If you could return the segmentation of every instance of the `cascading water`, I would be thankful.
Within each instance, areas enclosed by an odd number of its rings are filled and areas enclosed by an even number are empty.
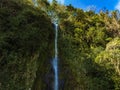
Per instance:
[[[55,75],[54,76],[54,90],[58,90],[58,55],[57,44],[58,30],[58,24],[57,23],[53,24],[55,25],[55,56],[53,60],[53,67]]]

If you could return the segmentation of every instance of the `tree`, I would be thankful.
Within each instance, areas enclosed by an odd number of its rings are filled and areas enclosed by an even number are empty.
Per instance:
[[[110,74],[107,76],[111,76],[111,77],[115,83],[115,87],[116,89],[114,90],[118,90],[119,87],[120,89],[120,82],[119,84],[120,80],[120,77],[119,79],[120,75],[120,38],[116,37],[118,38],[113,39],[112,41],[107,44],[105,51],[101,52],[96,58],[96,62],[101,66],[106,68],[108,73]]]

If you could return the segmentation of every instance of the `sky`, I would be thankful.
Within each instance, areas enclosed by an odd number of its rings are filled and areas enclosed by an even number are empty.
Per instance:
[[[103,8],[111,11],[112,10],[116,10],[116,9],[120,11],[120,0],[56,0],[60,3],[66,5],[72,4],[73,6],[77,8],[81,8],[85,10],[87,10],[91,7],[92,7],[96,10],[100,10],[103,9]],[[50,2],[53,0],[49,0]]]

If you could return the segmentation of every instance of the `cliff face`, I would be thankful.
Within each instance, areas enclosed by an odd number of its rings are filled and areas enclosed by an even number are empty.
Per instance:
[[[54,29],[52,24],[50,20],[46,14],[43,11],[25,3],[20,3],[10,0],[2,0],[4,1],[0,1],[1,6],[0,11],[0,90],[28,90],[29,88],[33,88],[33,90],[45,90],[42,88],[46,88],[49,87],[45,85],[50,82],[45,78],[52,78],[53,76],[50,77],[51,68],[50,64],[52,59],[54,46]]]
[[[58,4],[53,4],[54,10],[57,14],[59,18],[59,28],[60,26],[58,37],[59,35],[58,43],[59,55],[58,53],[59,59],[59,82],[60,90],[116,90],[120,89],[120,80],[119,76],[120,72],[120,58],[118,54],[119,54],[119,44],[120,34],[119,36],[120,31],[119,26],[120,28],[120,12],[116,10],[111,12],[105,11],[106,12],[94,13],[96,12],[91,10],[89,11],[85,11],[81,9],[77,8],[75,8],[71,5],[67,6],[63,6]]]

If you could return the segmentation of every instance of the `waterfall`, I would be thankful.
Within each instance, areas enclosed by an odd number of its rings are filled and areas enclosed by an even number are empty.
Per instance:
[[[58,24],[55,23],[54,26],[55,24],[55,56],[53,60],[53,64],[54,74],[54,90],[58,90],[58,49],[57,51],[58,47],[57,49],[57,44],[58,30]]]

